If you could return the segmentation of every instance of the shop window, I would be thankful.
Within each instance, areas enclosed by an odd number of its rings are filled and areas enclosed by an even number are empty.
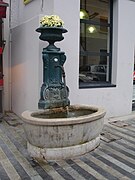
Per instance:
[[[92,87],[96,87],[107,86],[111,85],[111,76],[112,56],[112,24],[113,20],[112,18],[113,16],[112,11],[113,13],[112,5],[113,1],[111,0],[80,0],[80,52],[79,73],[79,87],[81,88]]]

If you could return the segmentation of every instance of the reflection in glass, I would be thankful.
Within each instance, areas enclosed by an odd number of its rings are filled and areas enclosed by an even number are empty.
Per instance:
[[[93,52],[100,52],[100,49],[107,49],[105,50],[109,51],[109,47],[107,45],[109,42],[109,36],[108,31],[109,33],[109,28],[106,29],[105,32],[101,30],[101,26],[97,25],[92,25],[81,23],[80,26],[80,42],[81,50]]]
[[[105,18],[108,24],[110,20],[109,19],[109,1],[107,0],[81,0],[81,5],[80,3],[81,8],[80,8],[82,11],[85,10],[85,13],[86,11],[89,17],[89,19],[94,20],[92,21],[100,22],[100,19]]]
[[[108,82],[109,78],[109,66],[108,57],[104,56],[86,56],[88,57],[81,56],[80,59],[81,64],[79,70],[79,82],[91,83],[92,82]]]

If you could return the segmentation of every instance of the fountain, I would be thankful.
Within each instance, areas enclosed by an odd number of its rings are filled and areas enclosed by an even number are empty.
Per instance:
[[[63,34],[67,32],[67,30],[60,26],[63,22],[56,16],[49,16],[49,21],[52,17],[54,24],[57,20],[57,25],[59,24],[59,26],[46,26],[39,27],[36,31],[40,33],[40,40],[47,41],[49,42],[49,45],[43,49],[43,83],[41,88],[40,99],[38,104],[39,110],[35,111],[26,111],[22,113],[24,130],[26,135],[27,143],[27,148],[29,153],[32,157],[44,160],[53,160],[69,158],[86,153],[96,148],[100,143],[100,133],[103,127],[105,111],[103,108],[93,106],[85,105],[70,105],[70,102],[68,98],[69,94],[69,89],[66,85],[64,66],[66,59],[65,53],[55,46],[54,44],[56,41],[60,41],[64,39]],[[44,16],[41,21],[41,24],[46,22],[46,17],[48,20],[48,16]]]

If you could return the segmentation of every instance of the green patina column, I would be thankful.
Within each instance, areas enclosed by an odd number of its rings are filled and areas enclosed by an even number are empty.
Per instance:
[[[63,107],[69,106],[70,102],[68,98],[69,93],[69,89],[66,85],[65,75],[64,66],[63,66],[66,60],[66,58],[65,53],[60,50],[60,48],[58,48],[53,44],[57,41],[60,41],[64,39],[64,38],[61,33],[65,33],[68,31],[67,30],[63,28],[53,27],[41,27],[36,30],[36,31],[40,33],[41,33],[39,38],[44,41],[48,41],[49,45],[45,48],[44,48],[42,53],[43,63],[43,83],[41,87],[40,98],[38,105],[39,109],[45,109]]]

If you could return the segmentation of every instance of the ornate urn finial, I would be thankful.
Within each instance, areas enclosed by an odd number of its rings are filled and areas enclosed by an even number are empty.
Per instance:
[[[40,33],[41,33],[39,37],[40,40],[46,41],[50,44],[45,48],[49,50],[49,51],[53,51],[55,50],[59,51],[60,49],[61,48],[57,48],[54,44],[56,41],[60,41],[64,39],[63,35],[62,34],[67,32],[67,31],[64,27],[63,29],[64,22],[59,18],[60,17],[56,15],[52,15],[50,16],[43,16],[40,21],[41,26],[37,29],[35,30]]]

